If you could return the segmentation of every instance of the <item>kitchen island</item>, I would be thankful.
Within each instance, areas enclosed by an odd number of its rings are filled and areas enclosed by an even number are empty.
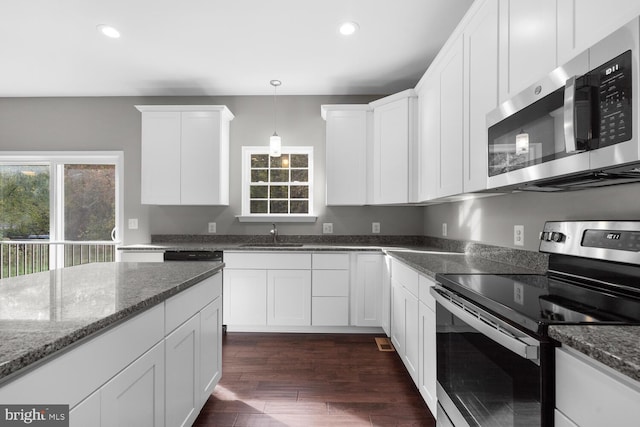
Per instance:
[[[171,425],[194,419],[221,375],[221,318],[222,262],[168,262],[164,263],[95,263],[0,280],[0,404],[69,404],[71,425],[119,425],[130,420],[136,425]]]

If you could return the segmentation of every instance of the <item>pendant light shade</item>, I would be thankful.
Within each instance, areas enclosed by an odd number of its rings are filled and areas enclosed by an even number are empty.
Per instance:
[[[277,132],[277,120],[276,97],[276,91],[277,87],[281,85],[281,81],[277,80],[271,80],[270,83],[274,88],[274,134],[270,137],[269,146],[269,155],[272,157],[281,157],[281,139]]]
[[[270,138],[269,148],[270,147],[269,151],[269,155],[272,157],[280,157],[281,155],[281,137],[274,132],[274,133]]]

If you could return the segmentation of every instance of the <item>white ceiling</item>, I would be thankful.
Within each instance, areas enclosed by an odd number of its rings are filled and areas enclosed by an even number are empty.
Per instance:
[[[278,95],[389,94],[415,86],[417,82],[470,5],[473,0],[0,0],[0,97],[63,96],[213,95],[272,95],[271,79],[283,80]],[[348,20],[357,21],[361,30],[348,39],[338,33],[339,24]],[[98,24],[110,24],[123,34],[120,39],[107,39],[95,29]]]

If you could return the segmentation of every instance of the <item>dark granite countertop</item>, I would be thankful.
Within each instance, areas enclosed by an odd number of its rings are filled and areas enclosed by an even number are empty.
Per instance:
[[[549,335],[562,344],[573,348],[635,380],[640,382],[640,326],[625,326],[603,325],[598,326],[586,325],[559,325],[549,327]]]
[[[158,304],[170,297],[211,276],[221,269],[223,264],[219,262],[168,262],[164,263],[94,263],[0,280],[0,383],[84,338],[113,326],[123,320]]]
[[[390,256],[399,260],[423,274],[435,278],[436,273],[453,274],[469,274],[480,273],[503,274],[534,274],[540,272],[533,269],[492,260],[476,255],[468,253],[462,253],[444,252],[424,250],[385,250]]]
[[[292,246],[288,244],[274,245],[265,245],[263,241],[254,246],[250,243],[226,243],[222,242],[218,243],[196,242],[157,242],[159,243],[138,244],[121,246],[117,249],[125,251],[212,251],[216,250],[227,251],[235,250],[250,251],[381,251],[384,247],[374,244],[340,244],[304,243],[299,246]]]

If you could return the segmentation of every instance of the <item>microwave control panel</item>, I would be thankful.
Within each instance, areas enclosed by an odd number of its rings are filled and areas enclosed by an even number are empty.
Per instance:
[[[594,70],[589,74],[598,76],[599,108],[599,147],[612,145],[630,140],[632,136],[632,109],[631,105],[632,89],[632,78],[631,74],[632,58],[631,51],[629,50]]]

